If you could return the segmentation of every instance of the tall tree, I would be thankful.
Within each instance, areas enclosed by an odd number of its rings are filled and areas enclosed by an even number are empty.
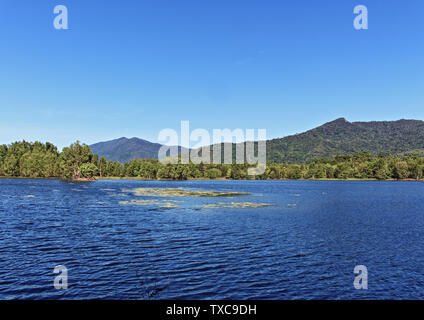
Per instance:
[[[62,175],[67,178],[78,179],[81,177],[81,166],[85,163],[91,162],[92,157],[92,153],[90,148],[87,144],[82,144],[78,141],[69,146],[64,148],[60,156],[61,162]]]
[[[98,168],[100,177],[103,177],[105,175],[106,169],[106,161],[105,157],[101,157],[99,161]]]

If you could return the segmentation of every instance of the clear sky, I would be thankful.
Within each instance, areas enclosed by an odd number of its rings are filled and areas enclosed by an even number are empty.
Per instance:
[[[393,120],[404,118],[424,119],[424,0],[358,0],[125,0],[36,0],[0,0],[0,143],[9,143],[19,139],[49,141],[63,147],[78,139],[89,144],[125,136],[156,141],[160,130],[166,128],[179,129],[181,120],[189,120],[192,128],[232,128],[265,128],[270,139],[304,131],[341,116],[350,121]],[[353,8],[360,4],[367,5],[369,13],[369,29],[358,31],[353,28]],[[54,5],[66,5],[69,11],[69,30],[53,29]]]

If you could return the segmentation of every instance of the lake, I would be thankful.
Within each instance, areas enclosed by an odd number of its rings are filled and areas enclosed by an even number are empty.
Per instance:
[[[108,180],[80,183],[72,183],[55,180],[34,180],[0,179],[0,299],[295,299],[424,299],[424,183],[418,182],[314,181],[158,181]],[[180,188],[192,190],[210,190],[224,192],[247,192],[251,194],[231,198],[219,197],[155,197],[138,195],[132,191],[137,188]],[[368,290],[356,290],[353,285],[355,275],[353,271],[358,264],[368,268]],[[68,290],[54,289],[54,267],[64,265],[68,271]],[[271,204],[273,206],[257,208],[233,208],[230,202]],[[164,200],[173,206],[156,205]]]

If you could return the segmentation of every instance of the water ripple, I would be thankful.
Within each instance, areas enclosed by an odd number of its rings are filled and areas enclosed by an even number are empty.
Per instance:
[[[397,183],[391,182],[235,181],[196,181],[176,182],[154,181],[99,181],[81,184],[49,180],[22,180],[0,179],[0,299],[391,299],[424,299],[424,257],[421,253],[424,247],[424,184],[412,182]],[[210,203],[216,199],[186,198],[179,208],[151,208],[119,205],[120,199],[131,200],[132,194],[119,192],[140,187],[170,187],[196,188],[220,191],[240,191],[253,193],[242,201],[258,202],[258,189],[262,195],[259,201],[276,204],[272,207],[256,209],[242,209],[220,208],[208,210],[194,210],[193,205]],[[353,289],[353,267],[359,264],[365,264],[370,271],[370,287],[365,293]],[[69,277],[69,289],[60,291],[53,288],[54,268],[58,265],[66,265]],[[296,207],[287,206],[296,202]]]

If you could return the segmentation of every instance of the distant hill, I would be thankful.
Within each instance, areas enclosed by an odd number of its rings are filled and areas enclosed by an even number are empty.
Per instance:
[[[124,163],[134,159],[158,159],[158,154],[160,147],[161,149],[162,144],[154,143],[136,137],[130,138],[123,137],[118,139],[102,142],[97,143],[90,145],[92,152],[99,155],[99,157],[104,157],[108,160]],[[178,148],[178,153],[185,148],[175,146]],[[169,149],[168,154],[169,156]]]
[[[157,143],[153,143],[142,139],[137,138],[133,138],[129,139],[124,137],[110,141],[95,143],[97,144],[90,145],[92,152],[99,155],[99,157],[104,156],[107,160],[118,161],[124,163],[136,158],[158,158],[158,151],[162,145]]]
[[[309,160],[324,157],[329,158],[339,155],[346,155],[361,151],[366,151],[372,154],[401,154],[424,153],[424,121],[416,120],[383,121],[361,122],[348,122],[345,118],[340,118],[303,133],[267,141],[267,160],[279,163],[283,162],[294,163],[303,163]],[[121,138],[115,140],[97,143],[90,146],[93,152],[110,160],[119,161],[123,163],[135,158],[157,158],[159,149],[162,145],[137,138]]]
[[[419,120],[378,121],[366,122],[348,122],[345,118],[340,118],[313,129],[299,134],[277,139],[267,141],[267,160],[277,162],[302,163],[314,158],[331,157],[339,155],[345,155],[361,151],[366,151],[372,154],[394,154],[418,152],[424,149],[424,122]]]

